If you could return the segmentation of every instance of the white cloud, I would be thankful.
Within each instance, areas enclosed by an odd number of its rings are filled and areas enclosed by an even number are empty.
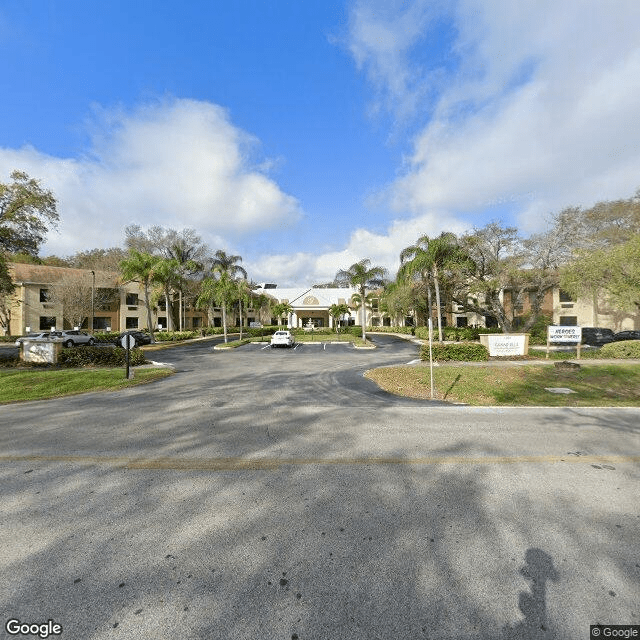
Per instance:
[[[30,147],[17,150],[0,148],[0,175],[7,175],[17,167],[40,179],[45,187],[52,189],[58,199],[61,222],[59,234],[50,234],[46,248],[48,252],[71,253],[81,248],[120,245],[124,226],[132,223],[161,225],[175,228],[194,227],[208,240],[220,240],[225,233],[239,234],[296,222],[300,214],[298,201],[280,190],[277,184],[252,164],[251,156],[257,141],[231,123],[227,112],[217,105],[190,100],[171,100],[142,107],[132,112],[98,109],[92,127],[92,147],[83,159],[67,159],[48,156]]]
[[[385,233],[378,234],[361,228],[354,230],[343,250],[314,254],[301,252],[291,255],[265,255],[246,262],[250,274],[260,274],[260,281],[274,282],[281,286],[307,285],[332,281],[338,270],[347,268],[354,263],[364,258],[369,258],[373,265],[379,265],[388,269],[390,277],[394,277],[399,265],[399,255],[402,249],[413,244],[422,235],[436,236],[445,231],[461,233],[469,229],[466,225],[443,212],[437,212],[419,216],[410,220],[394,220]]]
[[[538,229],[545,214],[568,205],[589,205],[600,199],[629,197],[640,184],[640,130],[637,126],[637,115],[640,110],[640,46],[636,26],[640,20],[640,4],[635,0],[607,3],[591,0],[562,3],[549,0],[506,3],[502,0],[459,0],[452,14],[458,35],[452,45],[459,62],[439,96],[431,122],[416,137],[403,174],[389,189],[389,202],[393,209],[417,214],[434,209],[487,215],[487,203],[510,203],[524,230]],[[360,21],[351,30],[352,51],[358,64],[367,65],[378,81],[385,79],[384,69],[388,67],[388,90],[403,104],[403,87],[410,99],[411,89],[402,79],[413,75],[411,52],[427,44],[412,30],[405,38],[398,34],[401,56],[383,41],[368,58],[359,51],[364,33],[384,32],[385,23],[393,30],[399,19],[413,10],[420,16],[429,14],[422,0],[403,5],[393,16],[354,8]],[[426,20],[415,20],[416,26],[424,32]]]

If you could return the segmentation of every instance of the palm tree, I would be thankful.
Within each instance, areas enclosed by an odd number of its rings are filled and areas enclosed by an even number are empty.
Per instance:
[[[210,263],[210,270],[213,277],[225,275],[229,281],[235,281],[239,278],[247,279],[247,273],[245,269],[237,263],[242,262],[242,257],[238,255],[229,255],[223,250],[217,250],[213,258]],[[225,342],[227,341],[227,318],[226,320],[227,305],[231,306],[236,301],[225,296],[225,301],[222,305]],[[227,289],[229,285],[225,284],[223,288]],[[242,317],[240,314],[240,322],[242,322]]]
[[[371,259],[363,259],[351,265],[347,270],[341,270],[337,272],[335,281],[340,284],[347,284],[358,289],[361,300],[366,300],[366,291],[367,287],[378,287],[384,285],[387,270],[380,266],[371,266]],[[362,338],[366,340],[366,315],[365,304],[362,304]]]
[[[287,302],[282,302],[274,305],[273,312],[279,321],[285,314],[287,317],[287,326],[291,325],[290,318],[291,314],[293,311],[293,307]]]
[[[175,271],[177,276],[176,285],[179,295],[179,331],[183,330],[184,307],[183,302],[183,292],[185,280],[187,275],[192,275],[202,270],[203,266],[196,259],[199,251],[199,247],[195,245],[184,237],[177,237],[171,245],[166,249],[170,259],[176,266]]]
[[[336,333],[339,333],[339,319],[345,315],[349,313],[349,306],[345,303],[337,304],[335,303],[330,306],[329,310],[329,314],[334,320],[335,325],[336,329]]]
[[[162,288],[162,292],[164,296],[167,316],[167,325],[166,329],[169,331],[174,331],[174,320],[170,301],[175,289],[179,288],[181,283],[180,271],[181,265],[177,259],[159,258],[153,270],[151,281],[157,284]]]
[[[151,341],[155,342],[153,331],[153,325],[150,300],[150,287],[154,271],[158,258],[147,253],[141,252],[132,248],[129,252],[129,258],[124,259],[120,263],[121,274],[125,281],[137,280],[142,282],[144,292],[145,304],[147,311],[147,322],[151,337]]]
[[[211,306],[215,303],[222,306],[224,339],[225,343],[228,341],[227,332],[227,308],[231,306],[236,299],[237,289],[236,283],[227,272],[221,271],[217,271],[211,276],[204,279],[201,284],[201,291],[196,303],[198,307]]]
[[[243,302],[245,305],[245,309],[248,309],[251,296],[251,291],[248,283],[246,279],[235,279],[236,289],[236,301],[238,305],[239,315],[240,334],[239,339],[242,340],[243,324]]]
[[[430,280],[432,281],[435,292],[439,341],[443,343],[443,337],[441,315],[440,280],[441,273],[448,263],[454,260],[459,250],[455,234],[448,232],[443,232],[436,238],[431,239],[428,235],[423,235],[417,240],[416,244],[406,248],[400,254],[401,267],[398,274],[401,279],[418,276],[427,290],[429,312],[430,318],[433,312],[432,308]]]
[[[211,270],[226,273],[233,279],[237,278],[239,276],[246,279],[247,277],[247,273],[245,269],[237,263],[242,262],[242,257],[238,255],[228,255],[224,250],[217,250],[214,255],[214,257],[211,261]]]

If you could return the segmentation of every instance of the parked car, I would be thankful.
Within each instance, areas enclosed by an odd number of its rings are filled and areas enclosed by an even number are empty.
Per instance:
[[[615,341],[614,333],[611,329],[596,327],[582,327],[582,343],[592,346],[601,346]]]
[[[62,338],[64,347],[72,347],[78,345],[84,345],[93,346],[96,341],[93,336],[84,331],[76,330],[70,330],[66,331],[59,331],[51,332],[52,337]]]
[[[278,346],[285,346],[290,347],[294,345],[295,341],[293,336],[290,331],[278,330],[272,335],[270,343],[271,347]]]
[[[47,341],[51,339],[50,334],[52,332],[39,332],[35,333],[30,333],[17,339],[15,342],[15,346],[20,346],[25,340],[32,341]]]
[[[636,330],[626,330],[614,334],[614,341],[636,340],[640,340],[640,331]]]
[[[151,336],[148,334],[138,330],[129,330],[124,332],[123,332],[116,338],[116,342],[117,346],[121,346],[121,342],[123,337],[127,335],[131,335],[135,340],[135,347],[147,344],[151,344]]]

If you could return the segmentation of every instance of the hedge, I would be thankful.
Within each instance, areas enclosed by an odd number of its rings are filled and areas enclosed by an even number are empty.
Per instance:
[[[598,356],[602,358],[640,359],[640,341],[621,341],[603,345],[598,352]]]
[[[408,326],[367,326],[367,332],[377,332],[394,333],[411,335],[414,327]],[[361,327],[357,327],[360,333],[357,335],[361,335]]]
[[[79,348],[63,348],[60,353],[58,359],[58,364],[62,366],[74,367],[91,366],[125,366],[126,350],[120,347],[111,348],[93,347],[86,346]],[[142,351],[138,348],[130,349],[130,366],[144,365],[147,361]]]
[[[480,334],[484,334],[503,333],[502,329],[496,327],[492,328],[476,327],[443,327],[443,339],[447,341],[474,341],[478,340]],[[427,340],[429,336],[428,326],[416,327],[416,337]],[[433,329],[434,340],[438,340],[438,330],[436,325]]]
[[[470,344],[442,344],[436,343],[432,345],[432,355],[434,360],[441,361],[487,361],[489,356],[488,351],[483,345],[474,343]],[[421,346],[420,357],[423,360],[429,360],[429,345],[425,344]]]

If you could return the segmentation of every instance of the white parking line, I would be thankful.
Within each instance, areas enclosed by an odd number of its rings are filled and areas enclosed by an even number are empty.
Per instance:
[[[272,345],[268,344],[266,346],[262,347],[262,350],[269,348]]]

